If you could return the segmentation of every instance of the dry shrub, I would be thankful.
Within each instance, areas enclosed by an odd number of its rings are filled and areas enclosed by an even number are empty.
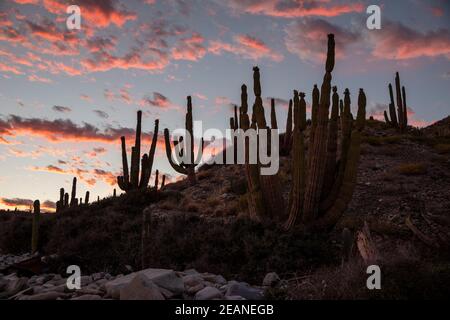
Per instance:
[[[406,163],[399,165],[397,168],[397,172],[404,175],[421,175],[426,173],[427,169],[424,163]]]
[[[393,136],[364,136],[363,139],[363,143],[365,143],[369,144],[373,146],[381,146],[387,144],[396,144],[401,142],[402,138],[401,136],[395,135]]]
[[[441,144],[443,143],[434,145],[434,149],[440,154],[446,154],[450,153],[450,144]]]
[[[449,262],[439,263],[427,261],[416,255],[406,254],[398,250],[387,253],[379,263],[381,274],[381,290],[369,290],[366,286],[366,282],[369,275],[366,272],[366,267],[359,258],[354,258],[342,267],[338,266],[324,267],[319,269],[311,275],[290,281],[289,289],[287,294],[289,299],[325,299],[329,300],[354,299],[441,299],[449,298],[450,290],[450,266]]]

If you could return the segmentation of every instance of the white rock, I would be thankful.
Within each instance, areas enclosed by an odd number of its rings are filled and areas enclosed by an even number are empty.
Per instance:
[[[137,274],[144,274],[147,278],[158,286],[168,290],[175,294],[180,294],[184,292],[184,285],[182,279],[176,276],[175,272],[173,270],[161,269],[154,269],[150,268],[124,276],[115,279],[104,284],[108,296],[113,298],[118,299],[120,295],[120,289],[131,282]]]
[[[66,298],[68,295],[64,293],[51,291],[53,292],[48,292],[36,294],[28,296],[25,295],[20,297],[19,300],[55,300],[59,298]]]
[[[87,295],[83,295],[73,298],[69,299],[71,300],[100,300],[103,298],[99,295],[85,294]]]
[[[263,286],[267,286],[271,287],[279,283],[280,279],[278,275],[274,272],[270,272],[272,273],[267,273],[265,277],[264,278],[263,282]]]
[[[197,292],[201,290],[206,286],[202,283],[200,283],[195,286],[189,287],[187,289],[187,293],[191,295],[193,295],[197,293]]]
[[[222,294],[217,288],[213,287],[206,287],[196,293],[194,299],[197,300],[204,300],[221,299],[223,298]]]
[[[159,289],[157,285],[156,285],[143,274],[137,274],[130,283],[127,284],[120,289],[120,300],[165,300]]]
[[[225,296],[225,300],[246,300],[246,299],[240,296]]]
[[[193,287],[203,282],[203,278],[200,275],[196,274],[191,274],[184,276],[182,279],[185,286],[186,287]]]
[[[230,282],[227,289],[226,296],[239,296],[243,297],[248,300],[262,300],[264,297],[263,290],[256,288],[251,287],[247,284],[245,283],[231,282],[230,280]]]

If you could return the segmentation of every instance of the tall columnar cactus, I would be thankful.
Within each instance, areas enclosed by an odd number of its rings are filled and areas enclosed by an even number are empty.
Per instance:
[[[73,178],[72,187],[71,196],[70,207],[76,207],[78,204],[78,200],[76,196],[76,192],[77,178],[75,177]]]
[[[186,163],[183,161],[176,163],[172,157],[172,150],[169,131],[167,128],[164,130],[166,154],[169,162],[173,169],[177,172],[181,174],[187,175],[189,181],[191,185],[195,185],[197,180],[195,172],[195,168],[200,162],[203,152],[204,142],[202,137],[201,142],[199,148],[197,157],[195,157],[194,147],[195,148],[194,142],[193,127],[192,100],[191,96],[187,96],[187,110],[185,120],[185,129],[190,137],[189,141],[184,141],[182,140],[174,142],[175,150],[181,150],[177,147],[182,147],[181,151],[177,153],[179,156],[183,156],[183,154],[189,155]],[[234,116],[237,117],[237,114]]]
[[[292,146],[292,106],[293,102],[290,98],[289,103],[288,112],[286,124],[286,130],[283,141],[281,146],[280,153],[282,155],[287,156],[290,154]]]
[[[258,168],[259,179],[260,187],[262,192],[264,205],[267,209],[265,214],[270,217],[274,217],[276,212],[280,212],[282,214],[277,216],[281,218],[284,214],[284,204],[282,194],[279,192],[273,192],[273,190],[280,190],[281,188],[280,182],[277,174],[273,175],[260,175]],[[258,67],[254,67],[253,70],[254,89],[255,101],[253,107],[253,115],[256,122],[256,127],[258,130],[262,129],[269,130],[278,128],[272,128],[268,126],[265,117],[263,101],[261,96],[262,92],[260,80],[260,72]],[[277,126],[273,113],[275,111],[273,107],[273,112],[271,118],[271,125]],[[270,139],[268,139],[267,147],[269,152],[274,152],[271,147]]]
[[[84,204],[86,205],[90,204],[89,203],[90,192],[88,191],[86,191],[85,195],[85,199]]]
[[[305,192],[304,207],[303,218],[304,222],[309,222],[315,219],[317,216],[322,189],[324,178],[326,163],[326,155],[328,124],[328,116],[330,103],[331,83],[332,78],[331,73],[334,67],[335,58],[334,53],[335,42],[334,41],[334,35],[329,35],[327,56],[324,79],[321,88],[320,100],[317,112],[316,128],[310,128],[314,130],[312,144],[308,150],[309,161],[308,174]]]
[[[396,97],[397,109],[395,107],[392,85],[390,83],[388,86],[390,98],[389,109],[389,117],[387,111],[384,111],[385,122],[392,127],[397,128],[400,132],[404,132],[407,128],[408,124],[408,114],[406,101],[406,97],[405,86],[401,87],[400,79],[398,71],[396,72],[395,81]]]
[[[328,48],[324,79],[320,91],[316,85],[313,90],[313,96],[312,122],[308,150],[308,162],[305,156],[306,107],[305,94],[295,90],[293,99],[294,113],[294,123],[292,153],[292,182],[287,209],[288,217],[285,223],[285,228],[290,230],[297,222],[310,227],[327,228],[335,225],[343,213],[351,199],[355,185],[360,152],[361,136],[365,120],[366,96],[361,88],[358,98],[358,114],[355,122],[350,110],[350,91],[345,89],[343,103],[339,99],[336,87],[331,88],[331,75],[334,65],[334,54],[335,44],[333,35],[328,35]],[[282,195],[281,189],[274,179],[266,179],[273,176],[261,176],[259,164],[251,165],[246,162],[246,173],[248,185],[248,200],[251,217],[261,218],[279,216],[283,206],[282,199],[275,199],[274,195]],[[259,129],[267,127],[264,117],[264,109],[262,105],[259,68],[254,68],[254,84],[255,102],[253,110],[251,125],[245,108],[241,107],[241,128],[246,130],[250,127]],[[337,159],[338,119],[339,109],[341,114],[340,159]],[[241,97],[247,97],[245,85]],[[331,116],[329,119],[329,108],[332,100]],[[277,203],[277,208],[272,204]]]
[[[338,133],[338,123],[339,101],[339,96],[337,92],[337,88],[335,85],[333,88],[332,103],[332,107],[330,119],[328,125],[328,132],[326,152],[326,157],[325,176],[324,183],[322,191],[322,199],[328,195],[333,185],[336,172],[337,143]]]
[[[164,174],[163,173],[162,180],[161,184],[160,189],[164,188],[165,185],[166,175]]]
[[[38,250],[39,242],[39,233],[40,213],[40,201],[36,200],[33,205],[34,207],[33,217],[32,226],[31,247],[31,252],[35,254]]]
[[[275,105],[275,100],[273,97],[271,100],[271,128],[274,129],[278,129],[276,114]]]
[[[64,198],[64,208],[68,208],[69,206],[69,194],[67,193],[65,193]]]
[[[63,209],[65,208],[64,194],[65,196],[64,188],[60,188],[60,195],[59,199],[56,203],[56,212],[58,212]]]
[[[286,222],[286,227],[288,228],[292,227],[295,223],[302,210],[303,206],[305,188],[306,176],[305,147],[304,134],[306,127],[306,103],[304,99],[305,95],[302,91],[299,98],[298,90],[294,90],[294,132],[292,152],[292,160],[291,164],[292,168],[292,183],[289,198],[288,211],[288,218]]]
[[[137,111],[137,123],[135,135],[135,144],[131,150],[131,162],[130,171],[128,168],[128,161],[126,151],[126,140],[124,136],[121,137],[122,157],[123,175],[117,177],[118,187],[125,192],[141,189],[146,189],[150,179],[156,147],[158,137],[159,123],[158,119],[155,120],[153,135],[149,153],[143,155],[141,160],[141,133],[142,111]]]

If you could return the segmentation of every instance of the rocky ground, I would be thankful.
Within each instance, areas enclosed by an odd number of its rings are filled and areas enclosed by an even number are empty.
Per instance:
[[[168,299],[201,300],[223,299],[228,300],[263,300],[265,289],[278,285],[280,278],[274,273],[267,274],[263,281],[262,286],[251,286],[244,282],[228,281],[222,276],[209,273],[200,273],[193,269],[177,272],[166,269],[154,269],[150,268],[141,271],[113,276],[108,273],[102,272],[86,275],[80,277],[81,289],[72,289],[67,285],[68,279],[54,273],[35,275],[28,277],[22,277],[15,273],[11,273],[6,275],[0,274],[0,299],[21,300],[94,300],[110,299],[131,300],[164,300]],[[27,256],[9,256],[0,256],[3,268],[12,263],[23,261]]]

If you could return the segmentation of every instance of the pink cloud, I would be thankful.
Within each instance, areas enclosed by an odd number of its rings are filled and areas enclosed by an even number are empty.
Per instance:
[[[278,62],[283,60],[283,55],[277,52],[268,46],[261,40],[257,38],[247,35],[236,35],[233,39],[233,43],[228,43],[217,40],[210,41],[208,51],[213,54],[218,55],[222,54],[222,52],[226,52],[238,55],[246,59],[257,60],[265,58],[274,61]]]
[[[52,80],[47,78],[38,76],[34,74],[33,75],[29,75],[28,78],[29,81],[36,82],[48,83],[52,83]]]
[[[195,33],[191,36],[186,38],[181,39],[172,50],[172,57],[176,60],[184,60],[197,61],[204,57],[207,51],[203,44],[204,43],[204,39],[199,33]]]
[[[68,4],[78,5],[83,13],[83,19],[85,19],[94,26],[102,28],[107,27],[112,24],[121,27],[128,21],[136,20],[137,16],[136,14],[127,10],[116,0],[76,0],[69,2],[62,0],[43,0],[43,4],[48,11],[54,14],[65,14]]]
[[[23,72],[18,68],[14,66],[5,64],[1,62],[0,63],[0,71],[5,72],[12,73],[18,75],[23,74]]]
[[[432,57],[443,56],[450,60],[450,31],[447,29],[441,29],[433,31],[423,32],[417,31],[400,23],[385,21],[382,29],[377,32],[369,33],[370,40],[373,47],[373,54],[376,58],[383,59],[395,59],[399,60],[423,57]]]
[[[285,29],[286,35],[284,39],[288,51],[298,56],[300,59],[315,62],[324,62],[326,51],[326,35],[330,33],[335,34],[336,48],[336,54],[339,58],[343,56],[346,48],[360,39],[360,35],[358,33],[347,30],[321,19],[303,19],[303,20],[291,23]]]
[[[285,18],[294,18],[312,16],[333,17],[349,13],[358,12],[362,12],[364,8],[363,4],[358,2],[354,3],[338,3],[338,1],[320,0],[232,0],[227,3],[236,13],[244,12],[249,14],[262,15]]]

